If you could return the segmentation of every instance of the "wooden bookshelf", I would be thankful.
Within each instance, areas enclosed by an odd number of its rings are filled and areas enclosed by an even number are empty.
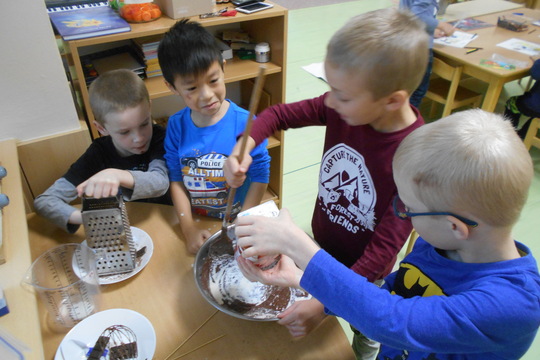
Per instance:
[[[260,111],[263,107],[285,102],[285,86],[288,10],[281,6],[274,4],[273,8],[252,14],[245,14],[239,13],[233,17],[217,17],[205,19],[200,19],[197,15],[190,19],[199,22],[211,32],[216,34],[226,30],[245,30],[255,42],[269,42],[271,50],[271,62],[266,63],[266,75],[264,90],[267,100],[261,102]],[[65,42],[64,47],[67,53],[73,83],[82,100],[85,114],[92,137],[97,138],[99,134],[93,123],[94,116],[90,108],[88,90],[85,85],[83,67],[81,60],[81,56],[109,48],[119,47],[128,44],[132,39],[163,35],[177,21],[164,15],[159,19],[153,22],[138,24],[131,24],[131,31],[117,34],[69,41]],[[252,60],[243,60],[236,58],[227,61],[224,68],[226,84],[239,84],[242,99],[237,100],[239,104],[247,108],[248,104],[245,100],[251,90],[252,83],[258,72],[259,64]],[[271,167],[271,177],[268,193],[265,199],[273,199],[281,206],[282,193],[283,153],[283,132],[279,132],[269,139],[269,151],[272,158]],[[173,96],[165,84],[162,76],[150,78],[145,80],[146,85],[152,99]],[[217,10],[227,6],[232,7],[231,3],[216,5]]]

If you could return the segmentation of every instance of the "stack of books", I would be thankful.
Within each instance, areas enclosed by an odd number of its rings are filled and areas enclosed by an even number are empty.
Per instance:
[[[151,37],[146,37],[133,39],[134,48],[144,63],[146,67],[146,77],[149,78],[160,76],[163,75],[158,61],[157,51],[159,43],[161,36],[153,36]]]

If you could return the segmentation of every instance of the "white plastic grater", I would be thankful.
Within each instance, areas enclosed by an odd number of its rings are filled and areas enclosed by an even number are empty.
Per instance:
[[[82,204],[82,218],[85,231],[87,244],[96,252],[98,258],[97,263],[97,269],[98,275],[112,275],[124,273],[132,271],[135,267],[136,250],[132,235],[125,205],[120,194],[115,197],[111,197],[98,199],[93,198],[83,197]]]

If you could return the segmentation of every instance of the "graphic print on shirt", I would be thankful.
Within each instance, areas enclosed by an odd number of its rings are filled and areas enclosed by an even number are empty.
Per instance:
[[[391,292],[392,294],[401,296],[405,298],[411,298],[415,296],[427,297],[430,296],[446,296],[446,295],[440,286],[428,276],[415,266],[411,264],[402,262],[398,270]],[[409,354],[406,350],[402,350],[399,355],[393,357],[383,356],[381,360],[405,360],[409,359]],[[438,360],[436,354],[430,353],[421,360]]]
[[[148,163],[142,162],[141,163],[137,165],[132,167],[131,170],[134,171],[140,171],[144,172],[148,171]]]
[[[318,200],[323,210],[327,215],[330,221],[340,225],[348,231],[355,234],[366,229],[373,231],[375,224],[374,208],[376,203],[376,194],[371,175],[366,167],[363,156],[354,149],[344,144],[338,144],[327,151],[322,158],[319,179],[319,187]]]
[[[441,295],[446,296],[446,295],[440,286],[428,276],[415,266],[411,264],[402,262],[397,272],[395,280],[392,289],[392,294],[396,294],[405,298],[411,298],[415,296],[427,297],[436,295],[441,296]]]
[[[221,218],[225,210],[227,202],[227,185],[223,170],[223,165],[228,156],[215,153],[209,153],[198,156],[188,157],[181,157],[180,162],[183,166],[182,170],[184,186],[190,195],[192,207],[197,214]]]

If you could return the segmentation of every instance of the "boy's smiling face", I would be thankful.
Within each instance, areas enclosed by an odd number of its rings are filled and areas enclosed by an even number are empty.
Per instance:
[[[149,148],[152,136],[152,129],[151,110],[149,102],[144,101],[138,105],[119,112],[108,114],[105,124],[103,126],[96,122],[96,126],[99,132],[103,135],[107,135],[111,136],[114,145],[120,156],[124,157],[132,155],[144,154]]]
[[[228,108],[223,106],[226,95],[226,89],[224,79],[224,73],[219,62],[215,61],[205,73],[198,76],[175,76],[174,88],[168,84],[170,90],[174,93],[182,97],[187,106],[192,110],[192,118],[198,117],[196,113],[200,114],[205,119],[215,119],[220,120]],[[209,123],[201,125],[211,125]]]
[[[325,61],[325,72],[327,80],[331,90],[326,98],[325,103],[327,106],[333,109],[340,115],[341,119],[351,126],[366,125],[375,125],[384,116],[386,98],[374,100],[373,95],[362,83],[360,72],[355,74],[335,66],[327,61]]]

